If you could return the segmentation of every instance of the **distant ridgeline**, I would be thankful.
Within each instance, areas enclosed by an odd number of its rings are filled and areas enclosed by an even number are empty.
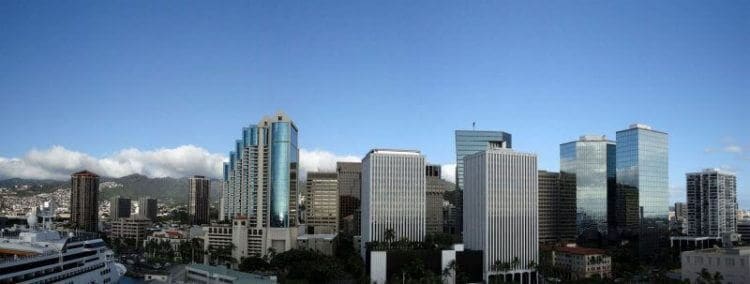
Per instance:
[[[100,200],[107,200],[115,196],[119,196],[136,199],[142,196],[148,196],[158,199],[160,203],[186,203],[188,198],[188,182],[187,178],[149,178],[145,176],[135,174],[118,178],[111,178],[103,177],[100,181]],[[70,180],[41,180],[13,178],[13,179],[0,180],[0,188],[6,188],[16,192],[22,196],[29,196],[44,193],[49,193],[61,188],[70,188]],[[211,202],[218,202],[222,186],[220,180],[215,179],[211,181]]]

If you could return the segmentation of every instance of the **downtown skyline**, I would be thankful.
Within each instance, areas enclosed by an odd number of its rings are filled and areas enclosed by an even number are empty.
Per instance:
[[[454,131],[461,129],[493,130],[511,133],[519,151],[537,153],[540,170],[559,171],[559,144],[590,134],[615,138],[615,132],[633,123],[644,123],[669,133],[669,168],[670,202],[685,200],[685,173],[716,167],[736,172],[740,207],[750,207],[750,134],[747,130],[750,83],[744,81],[750,69],[748,30],[747,3],[708,7],[673,6],[667,3],[632,4],[620,3],[555,4],[557,9],[537,9],[534,4],[488,3],[472,7],[450,2],[394,8],[391,4],[354,4],[313,7],[309,4],[256,4],[228,3],[227,7],[184,7],[167,11],[157,3],[138,2],[127,8],[104,3],[86,6],[6,2],[0,4],[3,46],[0,58],[0,120],[3,126],[0,151],[0,178],[63,178],[87,165],[100,165],[99,174],[122,175],[133,174],[182,177],[201,173],[218,178],[238,130],[271,110],[284,110],[299,126],[300,161],[305,170],[335,170],[335,159],[358,161],[373,147],[420,149],[430,164],[455,165]],[[75,17],[67,11],[82,10]]]

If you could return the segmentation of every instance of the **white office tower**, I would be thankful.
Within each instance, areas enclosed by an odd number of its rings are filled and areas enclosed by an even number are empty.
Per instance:
[[[538,176],[536,155],[517,152],[510,149],[496,148],[488,148],[487,150],[464,157],[464,242],[467,249],[483,251],[484,263],[483,272],[485,282],[500,281],[527,283],[536,283],[536,273],[529,263],[538,263]]]
[[[385,235],[388,230],[393,230],[394,236],[394,241],[406,238],[410,241],[423,241],[426,232],[425,215],[426,182],[425,171],[425,158],[419,151],[407,150],[391,150],[375,149],[370,151],[362,161],[362,193],[361,208],[362,255],[366,253],[366,243],[376,241],[386,241]]]

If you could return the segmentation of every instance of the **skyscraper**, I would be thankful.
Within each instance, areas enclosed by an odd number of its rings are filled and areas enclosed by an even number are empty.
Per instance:
[[[499,131],[460,130],[455,130],[456,160],[456,185],[459,190],[463,189],[464,173],[464,157],[471,154],[486,150],[488,147],[503,148],[512,148],[512,137],[510,133]]]
[[[458,230],[458,237],[461,239],[463,227],[463,199],[464,165],[464,157],[485,150],[489,147],[498,148],[512,148],[512,134],[501,131],[458,130],[455,130],[456,159],[456,188],[460,191],[453,195],[454,199],[455,213],[455,225]]]
[[[445,190],[445,185],[441,178],[441,169],[440,165],[426,165],[426,216],[426,233],[440,233],[443,229],[443,215],[442,211],[443,203],[443,194]]]
[[[483,251],[483,269],[485,282],[492,283],[495,278],[511,282],[529,283],[536,282],[536,273],[526,265],[532,262],[538,263],[538,176],[536,155],[517,152],[509,149],[492,148],[465,157],[465,173],[464,206],[465,210],[464,241],[467,249]],[[501,263],[512,263],[510,269],[504,272],[492,268]]]
[[[98,231],[98,198],[99,176],[91,172],[85,170],[73,174],[71,177],[71,201],[70,205],[71,215],[71,224],[74,228],[86,231],[94,232]]]
[[[640,259],[647,259],[655,255],[662,248],[667,244],[669,204],[668,173],[668,133],[652,130],[648,125],[632,124],[629,129],[618,131],[616,135],[616,174],[618,197],[618,209],[625,220],[618,220],[617,225],[626,231],[635,230],[638,237]]]
[[[329,234],[338,232],[339,201],[337,173],[310,172],[307,175],[305,206],[307,218],[306,219],[308,230],[315,234]]]
[[[426,194],[425,169],[425,158],[419,151],[375,149],[370,151],[362,161],[362,255],[366,253],[365,244],[374,241],[385,241],[386,233],[392,230],[396,241],[405,237],[410,241],[423,241],[425,234],[425,198]]]
[[[361,174],[362,162],[337,162],[338,189],[339,195],[339,230],[347,232],[353,235],[360,235],[361,226],[359,217],[356,213],[360,208]]]
[[[737,233],[737,214],[736,175],[715,169],[707,169],[701,172],[690,173],[686,174],[688,234],[689,236],[700,237],[716,237],[721,238],[727,233]]]
[[[152,221],[156,221],[157,216],[158,212],[158,203],[157,199],[150,198],[146,197],[141,197],[139,200],[138,214],[143,217],[150,219]]]
[[[539,221],[539,242],[549,244],[563,242],[571,242],[576,240],[576,201],[574,180],[569,178],[565,179],[560,179],[560,174],[555,172],[549,172],[540,170],[538,173],[538,187],[539,195],[538,199]],[[561,180],[573,183],[572,185],[561,186]]]
[[[126,218],[130,217],[131,209],[131,201],[129,198],[125,198],[118,196],[112,199],[110,203],[110,220],[116,220],[120,218]]]
[[[188,215],[189,213],[190,224],[195,225],[209,224],[209,202],[210,180],[203,176],[197,175],[189,178],[189,187],[190,189],[189,194]]]
[[[616,149],[614,142],[607,140],[605,136],[593,135],[580,136],[579,140],[566,143],[560,145],[560,170],[563,178],[570,178],[574,181],[564,181],[564,185],[575,185],[576,207],[576,234],[587,239],[595,238],[600,239],[607,234],[609,225],[614,223],[616,187],[615,155]]]
[[[252,231],[262,235],[264,248],[256,254],[264,254],[271,246],[279,253],[293,248],[296,244],[298,216],[297,201],[298,190],[299,152],[297,144],[298,130],[293,121],[282,112],[275,115],[264,117],[259,123],[243,128],[241,139],[235,141],[234,150],[229,153],[229,163],[224,165],[224,178],[222,200],[222,219],[231,219],[240,216],[246,219]]]

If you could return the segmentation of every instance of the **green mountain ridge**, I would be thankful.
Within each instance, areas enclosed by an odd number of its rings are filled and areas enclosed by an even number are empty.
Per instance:
[[[187,203],[189,194],[188,178],[173,178],[169,177],[159,178],[150,178],[145,175],[134,174],[118,178],[104,177],[100,178],[100,184],[106,182],[113,182],[122,185],[121,187],[104,188],[100,186],[100,200],[106,200],[118,195],[124,197],[135,199],[146,196],[159,199],[160,203],[174,204]],[[19,195],[26,196],[52,192],[60,188],[70,188],[70,180],[43,180],[12,178],[10,179],[0,180],[0,188],[6,188],[17,191]],[[222,186],[221,180],[215,179],[211,179],[211,189],[210,194],[211,202],[218,202]]]

